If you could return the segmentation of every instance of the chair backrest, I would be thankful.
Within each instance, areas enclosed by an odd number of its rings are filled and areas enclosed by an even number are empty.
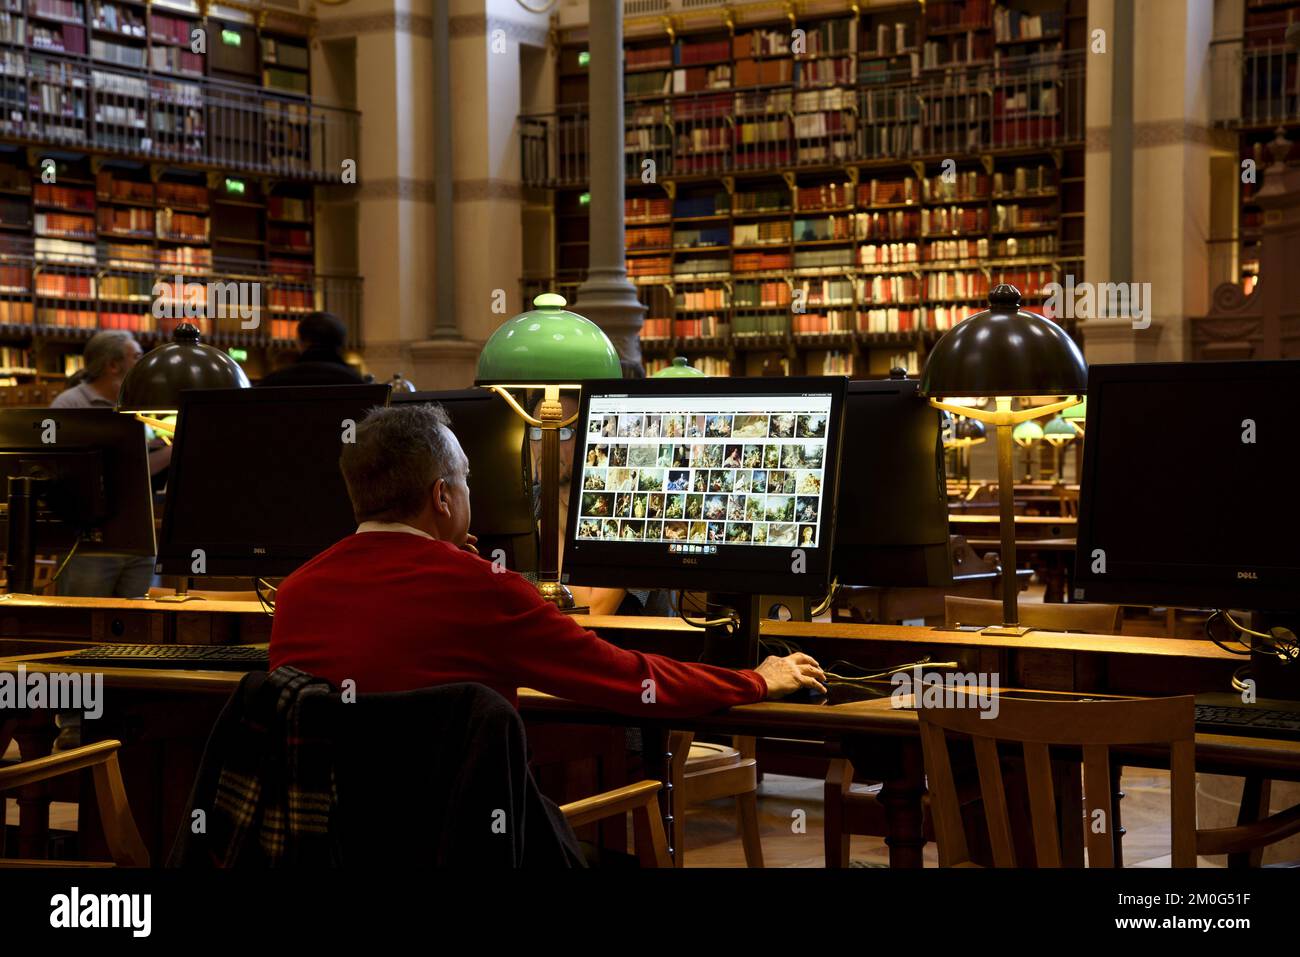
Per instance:
[[[1019,604],[1020,625],[1051,631],[1074,631],[1095,634],[1119,634],[1121,611],[1120,605],[1079,603]],[[945,596],[945,621],[948,628],[960,625],[996,625],[1002,623],[1002,602],[998,600]]]
[[[942,867],[971,862],[949,747],[948,733],[966,736],[973,747],[993,863],[999,867],[1029,866],[1017,861],[1009,817],[1003,757],[1014,757],[1014,744],[1021,747],[1036,866],[1061,867],[1062,854],[1051,748],[1074,749],[1066,760],[1076,763],[1081,749],[1083,770],[1083,808],[1063,807],[1066,822],[1082,822],[1089,867],[1115,866],[1110,747],[1128,745],[1168,745],[1170,749],[1172,865],[1176,867],[1195,867],[1194,699],[1190,696],[1144,700],[1044,701],[1000,696],[996,718],[985,718],[970,698],[971,707],[923,708],[918,711],[934,828]]]

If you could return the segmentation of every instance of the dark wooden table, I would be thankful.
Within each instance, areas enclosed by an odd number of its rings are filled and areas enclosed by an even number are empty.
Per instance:
[[[824,662],[840,659],[868,669],[920,660],[955,661],[963,671],[999,674],[1001,687],[1067,692],[1157,695],[1223,690],[1239,660],[1204,641],[1033,632],[1016,639],[917,627],[764,621],[762,635],[797,645]],[[697,718],[647,722],[646,715],[622,716],[523,690],[519,707],[528,721],[651,726],[659,736],[646,747],[650,772],[665,778],[667,729],[831,741],[863,771],[884,782],[880,799],[886,810],[891,866],[921,866],[924,778],[915,713],[890,707],[888,699],[816,704],[764,702]],[[237,673],[118,668],[102,670],[108,702],[103,719],[83,724],[91,739],[113,737],[123,740],[122,762],[131,802],[155,861],[162,861],[177,829],[207,732],[241,676]],[[0,602],[0,671],[69,671],[56,657],[110,635],[119,640],[114,623],[151,635],[256,635],[270,623],[256,602],[193,603],[189,607],[107,599],[45,599]],[[1275,779],[1300,780],[1300,743],[1265,739],[1197,735],[1197,770],[1226,774],[1262,773]],[[702,648],[702,634],[677,619],[598,617],[578,618],[616,645],[696,660]],[[0,724],[0,749],[13,734],[25,759],[48,753],[56,730],[48,713],[22,712]],[[23,818],[19,853],[39,856],[48,827],[48,793],[37,789],[19,794]],[[1123,760],[1129,765],[1159,765],[1161,755],[1136,749]],[[82,802],[82,821],[94,821],[94,800]]]

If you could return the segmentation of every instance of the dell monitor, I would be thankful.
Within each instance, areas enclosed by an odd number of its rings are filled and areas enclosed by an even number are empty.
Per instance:
[[[153,507],[145,429],[141,422],[108,409],[17,409],[0,411],[0,501],[5,504],[0,541],[5,543],[11,591],[31,591],[35,549],[42,548],[63,552],[75,545],[90,551],[142,556],[155,554]]]
[[[839,584],[905,587],[945,587],[952,583],[947,497],[939,411],[918,394],[918,380],[897,378],[882,380],[855,380],[848,383],[845,413],[845,438],[831,571]]]
[[[1300,610],[1300,514],[1294,504],[1295,427],[1292,420],[1300,360],[1093,365],[1090,374],[1076,559],[1075,598],[1128,604],[1289,612]]]
[[[373,408],[388,403],[388,384],[349,385],[186,391],[182,392],[158,557],[158,572],[172,575],[283,577],[354,530],[357,524],[338,462],[347,433]]]
[[[506,567],[519,572],[536,572],[538,546],[537,521],[534,512],[528,426],[499,395],[489,390],[478,388],[443,392],[393,392],[391,403],[439,403],[450,416],[452,427],[469,461],[472,508],[471,531],[476,535],[479,554],[490,561],[501,557]]]
[[[575,439],[573,500],[569,508],[563,576],[565,583],[599,586],[677,588],[726,593],[816,595],[824,593],[829,581],[846,379],[835,377],[810,378],[693,378],[596,381],[584,383]]]

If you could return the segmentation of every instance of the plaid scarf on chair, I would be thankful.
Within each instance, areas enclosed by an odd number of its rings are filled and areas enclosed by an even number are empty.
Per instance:
[[[291,667],[281,667],[267,677],[242,715],[221,766],[209,828],[209,845],[213,864],[222,867],[253,863],[255,842],[261,853],[260,866],[337,866],[340,862],[339,842],[331,830],[331,819],[337,803],[332,744],[328,736],[313,736],[303,729],[303,707],[306,697],[326,697],[335,691],[328,683]]]

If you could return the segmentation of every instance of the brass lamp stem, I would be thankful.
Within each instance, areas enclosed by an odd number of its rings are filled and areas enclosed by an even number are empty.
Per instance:
[[[1020,628],[1018,618],[1018,587],[1016,541],[1014,514],[1014,443],[1012,437],[1013,424],[1010,420],[1011,400],[1008,396],[996,399],[998,415],[1002,420],[996,427],[1002,572],[1003,623],[1001,627],[985,629],[985,634],[1004,636],[1020,636],[1029,629]]]

